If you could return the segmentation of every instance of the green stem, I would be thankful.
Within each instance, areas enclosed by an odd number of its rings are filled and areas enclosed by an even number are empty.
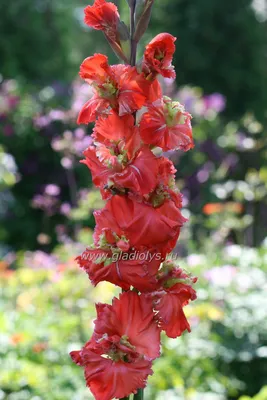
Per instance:
[[[144,400],[144,389],[139,389],[137,393],[134,396],[133,400]],[[130,396],[126,397],[119,400],[130,400]]]
[[[144,400],[144,389],[139,389],[138,391],[134,396],[134,400]]]
[[[131,45],[131,49],[130,64],[135,67],[136,61],[137,43],[134,39],[135,27],[135,14],[136,4],[136,0],[134,0],[130,8],[130,31]]]

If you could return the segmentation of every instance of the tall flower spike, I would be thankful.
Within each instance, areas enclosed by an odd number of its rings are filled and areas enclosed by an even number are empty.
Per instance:
[[[121,21],[116,5],[105,0],[95,0],[93,5],[85,8],[85,22],[92,28],[103,31],[112,48],[127,63],[110,66],[106,55],[96,54],[83,60],[79,74],[93,89],[94,95],[81,109],[77,123],[88,123],[96,121],[92,136],[93,142],[84,152],[85,159],[80,161],[90,169],[93,182],[100,190],[103,199],[107,201],[103,209],[94,212],[96,224],[92,243],[77,259],[79,265],[87,274],[94,287],[101,282],[107,281],[121,288],[123,292],[119,297],[113,299],[112,305],[96,304],[97,317],[91,339],[80,350],[71,352],[72,360],[84,369],[85,380],[96,400],[128,399],[134,393],[134,400],[143,398],[143,390],[146,386],[148,376],[152,374],[152,361],[160,355],[160,333],[164,331],[171,339],[179,336],[186,330],[191,330],[183,308],[197,296],[192,286],[197,280],[166,258],[175,247],[182,227],[186,220],[181,213],[182,196],[175,184],[176,169],[171,161],[153,149],[158,146],[164,151],[177,149],[186,151],[193,147],[191,116],[180,103],[163,96],[157,75],[169,78],[176,78],[172,62],[176,38],[167,33],[158,34],[146,47],[140,66],[135,67],[136,47],[148,24],[154,0],[144,0],[142,4],[132,0],[127,0],[131,16],[130,39],[129,31]],[[124,53],[123,40],[131,44],[130,52]]]

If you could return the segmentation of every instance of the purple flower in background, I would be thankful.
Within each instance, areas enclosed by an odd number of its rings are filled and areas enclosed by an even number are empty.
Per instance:
[[[78,156],[82,155],[83,151],[92,144],[92,140],[91,136],[87,135],[86,134],[85,130],[81,128],[79,128],[74,131],[74,140],[73,144],[74,148],[75,151]]]
[[[69,216],[69,215],[71,211],[71,205],[68,203],[62,203],[60,207],[60,212],[62,215]]]
[[[180,103],[184,105],[187,111],[191,113],[195,117],[207,119],[214,119],[218,113],[222,112],[225,109],[226,101],[225,97],[219,93],[214,93],[209,95],[203,96],[202,90],[200,88],[194,87],[185,86],[178,91],[174,97],[178,99]]]
[[[204,109],[205,109],[203,100],[201,96],[201,91],[196,88],[188,87],[190,86],[185,86],[179,90],[176,96],[179,101],[184,105],[186,110],[191,113],[195,115],[201,115],[204,113]]]
[[[41,129],[47,127],[51,122],[51,118],[49,116],[45,115],[39,115],[41,116],[36,116],[34,119],[34,123],[37,128]]]
[[[214,163],[210,161],[207,161],[203,166],[197,173],[197,180],[201,183],[203,183],[207,181],[208,180],[211,173],[214,169]]]
[[[43,194],[36,194],[33,198],[31,204],[33,208],[41,209],[42,210],[48,214],[46,215],[52,215],[58,210],[59,204],[59,199],[56,197],[60,195],[61,190],[59,186],[55,184],[47,184],[43,190]]]
[[[58,202],[57,198],[56,198],[52,196],[38,194],[33,197],[31,204],[33,208],[40,209],[44,211],[49,215],[53,215],[57,206]]]
[[[7,103],[10,109],[15,109],[18,104],[20,100],[19,96],[12,95],[10,96],[6,99],[7,101]]]
[[[60,193],[60,187],[58,185],[52,184],[48,184],[45,188],[44,193],[51,196],[58,196]]]
[[[34,269],[56,270],[59,260],[54,256],[39,250],[38,250],[34,252],[26,252],[24,258],[24,262],[27,267],[30,267]]]
[[[61,164],[63,167],[64,168],[68,170],[73,168],[73,160],[71,158],[67,157],[63,157],[61,160]]]
[[[54,109],[52,110],[48,113],[48,117],[52,120],[51,121],[59,120],[57,121],[65,121],[67,119],[66,112],[62,111],[63,110]]]
[[[91,87],[84,83],[79,80],[78,80],[74,82],[73,87],[73,96],[71,108],[72,113],[77,117],[77,116],[85,102],[93,96],[93,92]]]
[[[226,104],[226,99],[222,94],[218,93],[214,93],[204,97],[204,99],[205,105],[207,110],[212,110],[218,113],[222,112],[225,108]]]
[[[91,145],[92,141],[91,136],[86,134],[86,131],[82,128],[78,128],[73,131],[67,130],[63,133],[62,137],[57,137],[53,139],[51,145],[54,151],[62,153],[63,157],[61,161],[62,166],[66,169],[72,168],[74,159],[73,155],[75,156],[81,157],[84,150]]]
[[[19,99],[17,98],[18,97],[10,96],[4,92],[0,91],[0,115],[6,117],[10,112],[14,110],[19,102]]]

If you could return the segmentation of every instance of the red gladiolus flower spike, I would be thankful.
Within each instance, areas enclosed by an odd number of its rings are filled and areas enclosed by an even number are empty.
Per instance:
[[[135,1],[127,0],[131,15],[131,32],[120,19],[117,5],[105,0],[95,0],[93,5],[85,8],[85,21],[88,26],[102,31],[114,51],[126,64],[109,65],[107,56],[98,53],[84,60],[80,68],[80,75],[93,89],[93,97],[84,104],[78,117],[78,123],[87,124],[96,120],[92,135],[93,143],[85,150],[83,163],[90,169],[93,183],[98,187],[106,204],[102,209],[94,212],[96,225],[94,230],[93,241],[77,259],[79,267],[85,271],[94,287],[105,280],[119,287],[124,291],[118,298],[114,298],[111,305],[98,303],[96,307],[97,314],[91,339],[80,350],[71,352],[72,360],[84,369],[85,382],[96,400],[107,400],[127,398],[134,393],[140,399],[147,382],[148,376],[153,374],[152,361],[160,356],[160,334],[164,331],[169,338],[177,338],[186,330],[190,332],[190,325],[184,312],[184,307],[197,296],[193,286],[197,279],[185,272],[173,262],[166,260],[169,254],[175,247],[185,220],[181,212],[182,196],[175,184],[176,169],[173,164],[158,148],[164,151],[177,150],[187,151],[194,146],[192,134],[191,116],[180,103],[163,96],[158,75],[168,78],[176,78],[172,63],[176,38],[167,33],[159,34],[147,45],[141,62],[136,65],[136,47],[147,26],[151,13],[153,1],[146,1],[135,10]]]

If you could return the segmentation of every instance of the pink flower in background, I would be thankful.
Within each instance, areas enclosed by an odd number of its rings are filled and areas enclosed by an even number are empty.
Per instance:
[[[225,265],[220,267],[215,267],[208,271],[204,273],[205,278],[210,282],[215,285],[218,286],[225,287],[229,286],[232,282],[237,272],[237,268],[233,266],[229,265]]]

